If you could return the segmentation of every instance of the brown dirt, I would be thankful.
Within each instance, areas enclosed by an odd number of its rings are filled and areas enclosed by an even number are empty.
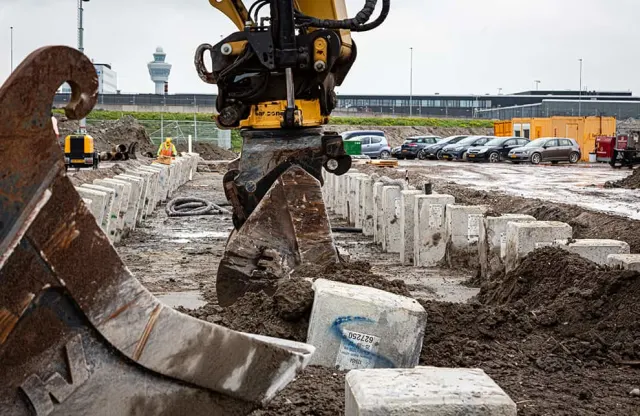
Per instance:
[[[434,135],[442,137],[446,137],[454,135],[488,135],[493,134],[493,129],[489,128],[456,128],[434,127],[388,126],[372,126],[360,125],[356,126],[348,125],[329,125],[325,127],[325,131],[331,131],[339,133],[355,130],[380,130],[384,131],[391,147],[399,146],[407,138],[411,136],[422,135]]]
[[[75,172],[72,169],[69,173],[69,177],[74,186],[79,186],[86,183],[93,183],[94,180],[98,179],[111,178],[117,175],[125,173],[124,165],[125,166],[131,162],[120,162],[122,163],[117,163],[108,168],[102,168],[94,170],[89,169],[85,169]]]
[[[141,154],[148,152],[155,154],[156,148],[151,141],[144,127],[134,118],[130,116],[125,116],[118,120],[94,122],[89,123],[87,127],[87,131],[94,139],[95,146],[98,151],[109,151],[116,145],[123,144],[128,145],[134,142],[138,142],[138,152]],[[64,117],[59,117],[59,128],[61,139],[69,134],[75,133],[78,127],[78,122],[69,120]]]
[[[605,183],[605,187],[610,188],[617,188],[636,189],[640,189],[640,169],[635,169],[632,174],[625,178],[621,180],[617,181],[609,181]]]
[[[533,215],[537,220],[550,221],[559,221],[567,223],[573,227],[573,238],[586,239],[613,239],[625,241],[629,244],[632,252],[640,252],[640,221],[614,215],[593,211],[576,206],[551,202],[537,199],[518,197],[496,192],[489,193],[484,191],[471,189],[460,185],[430,179],[427,174],[415,174],[410,179],[410,184],[420,186],[426,182],[432,182],[434,192],[453,195],[456,199],[457,203],[469,205],[485,205],[493,212],[498,212],[503,214],[514,213]],[[359,166],[359,170],[366,173],[375,173],[393,178],[404,178],[404,173],[391,168],[375,168],[364,166]]]
[[[232,160],[238,157],[234,152],[224,149],[215,145],[208,143],[197,142],[193,144],[193,151],[198,154],[205,160]],[[186,152],[188,149],[188,145],[181,143],[176,145],[176,149],[180,152]]]

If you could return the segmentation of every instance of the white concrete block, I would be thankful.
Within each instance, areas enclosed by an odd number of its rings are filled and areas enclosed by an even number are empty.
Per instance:
[[[360,368],[409,368],[417,365],[421,351],[427,317],[425,309],[415,300],[375,289],[320,279],[314,282],[315,297],[308,332],[307,342],[317,348],[310,364],[345,370]]]
[[[348,177],[346,174],[339,177],[339,187],[338,185],[339,192],[337,196],[338,200],[338,207],[337,213],[339,218],[346,219],[348,214],[347,205],[347,199],[348,191],[347,187]]]
[[[381,244],[384,236],[383,231],[383,222],[384,224],[383,215],[383,190],[385,183],[380,181],[374,183],[373,193],[374,199],[374,219],[373,217],[374,225],[374,243]]]
[[[487,207],[481,206],[466,206],[453,204],[446,208],[447,261],[450,267],[465,267],[474,268],[479,266],[479,254],[478,247],[480,230],[480,226],[487,211]]]
[[[153,163],[150,167],[159,170],[159,182],[158,195],[159,201],[165,202],[168,198],[169,171],[169,169],[167,165],[157,163]]]
[[[402,188],[398,186],[383,186],[383,213],[384,217],[383,224],[383,235],[382,246],[383,252],[394,253],[400,253],[402,245],[401,236],[401,226],[400,222],[401,214],[401,196]]]
[[[358,178],[362,176],[363,174],[356,172],[351,171],[346,175],[347,179],[347,214],[346,219],[350,225],[355,225],[357,213],[359,208],[359,185]]]
[[[120,201],[121,201],[120,196],[114,189],[98,185],[85,183],[80,187],[96,190],[110,194],[109,211],[107,229],[107,234],[112,242],[118,243],[121,238],[121,231],[118,227],[119,223]]]
[[[574,240],[557,240],[552,244],[555,246],[576,254],[599,265],[608,265],[608,255],[621,255],[630,254],[630,248],[629,244],[623,241],[603,239],[578,239]]]
[[[509,396],[481,369],[421,367],[410,369],[382,369],[352,370],[345,377],[345,416],[386,416],[390,415],[439,416],[517,416],[517,406]]]
[[[145,178],[146,188],[144,205],[142,206],[143,212],[143,219],[145,219],[152,214],[155,208],[154,201],[155,203],[155,197],[157,190],[157,177],[154,173],[143,170],[137,169],[126,170],[127,175],[132,175],[141,177]]]
[[[505,262],[507,272],[514,270],[518,265],[521,259],[531,252],[535,250],[537,243],[552,243],[557,240],[566,240],[572,237],[572,228],[566,223],[551,221],[539,221],[535,222],[523,222],[525,223],[511,222],[507,224],[507,240]]]
[[[611,267],[617,269],[636,271],[640,271],[640,254],[613,254],[608,256],[607,264]]]
[[[360,185],[361,185],[360,192],[360,208],[362,223],[363,235],[368,236],[374,236],[374,215],[375,217],[373,191],[374,193],[374,180],[370,177],[366,177],[361,180]]]
[[[97,223],[106,234],[108,223],[108,215],[110,208],[108,204],[111,196],[106,193],[87,188],[75,187],[76,190],[81,198],[91,200],[92,202],[90,209],[91,212],[95,218]]]
[[[499,217],[486,217],[480,224],[479,247],[479,258],[482,278],[488,278],[504,271],[505,269],[504,259],[506,255],[506,238],[507,226],[509,222],[532,222],[537,220],[533,216],[517,214],[505,214]]]
[[[115,179],[126,181],[132,184],[136,190],[134,192],[137,196],[138,200],[136,204],[135,215],[135,220],[137,225],[142,223],[144,215],[144,206],[146,198],[147,187],[145,178],[141,176],[135,176],[123,174],[115,176]]]
[[[130,182],[123,179],[115,178],[107,178],[103,180],[110,183],[122,185],[128,201],[124,218],[124,225],[126,230],[131,230],[135,229],[137,212],[140,196],[140,187],[138,183]]]
[[[163,197],[166,201],[165,191],[166,181],[166,167],[160,167],[156,165],[150,166],[140,166],[137,170],[143,171],[150,172],[154,175],[153,179],[155,182],[155,192],[154,192],[151,204],[152,204],[154,210],[163,199]]]
[[[413,265],[414,257],[414,231],[415,227],[414,216],[415,198],[419,195],[423,195],[423,191],[413,190],[406,190],[401,192],[400,227],[400,240],[401,244],[400,251],[400,260],[403,265]]]
[[[364,181],[370,180],[369,176],[365,174],[360,174],[355,177],[353,187],[353,208],[353,221],[354,227],[359,228],[363,228],[363,224],[365,216],[364,211],[364,205],[362,199],[362,193],[364,192],[363,185]]]
[[[414,197],[414,265],[417,267],[434,267],[445,259],[446,253],[446,214],[447,206],[455,203],[455,199],[452,195],[434,194],[429,195],[418,195]]]
[[[127,213],[129,201],[129,192],[125,192],[125,185],[120,183],[114,183],[111,181],[97,179],[92,182],[96,185],[102,186],[116,190],[116,198],[119,198],[120,200],[118,204],[119,208],[118,217],[117,227],[120,234],[120,238],[126,235],[127,231],[125,223],[125,218]],[[130,190],[130,186],[128,183],[127,185]]]
[[[91,199],[86,198],[82,198],[83,201],[88,210],[93,214],[92,209],[93,203]]]

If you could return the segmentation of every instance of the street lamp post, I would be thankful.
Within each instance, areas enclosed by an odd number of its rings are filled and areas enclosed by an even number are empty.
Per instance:
[[[10,60],[11,74],[13,71],[14,66],[13,63],[13,26],[11,26],[10,29]]]
[[[540,90],[539,89],[539,85],[541,82],[540,80],[536,80],[534,81],[536,85],[536,91]]]
[[[582,75],[583,59],[581,58],[579,59],[580,67],[580,78],[579,85],[580,89],[579,94],[579,116],[581,116],[581,108],[582,88]]]
[[[83,16],[84,11],[83,6],[83,2],[87,2],[90,0],[78,0],[78,40],[77,38],[78,46],[78,50],[82,53],[84,53],[84,37]],[[81,134],[86,134],[86,117],[80,120],[79,130]]]
[[[413,47],[411,47],[410,50],[410,107],[410,114],[408,115],[412,116],[413,114]]]

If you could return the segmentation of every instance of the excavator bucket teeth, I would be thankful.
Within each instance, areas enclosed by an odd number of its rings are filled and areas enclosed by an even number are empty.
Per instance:
[[[74,92],[65,113],[73,120],[86,116],[96,102],[98,80],[91,61],[75,49],[56,45],[34,51],[15,71],[0,89],[0,372],[0,407],[2,415],[176,415],[245,414],[280,391],[306,366],[314,349],[309,345],[237,332],[181,314],[159,302],[130,273],[65,174],[62,151],[56,141],[51,124],[50,109],[57,88],[66,80]]]
[[[292,166],[277,179],[241,228],[232,235],[227,243],[225,253],[218,270],[217,281],[218,303],[222,306],[230,305],[247,292],[257,292],[262,291],[271,296],[275,291],[279,280],[288,277],[294,270],[302,265],[309,264],[323,265],[337,262],[338,258],[324,202],[319,181],[300,166]]]

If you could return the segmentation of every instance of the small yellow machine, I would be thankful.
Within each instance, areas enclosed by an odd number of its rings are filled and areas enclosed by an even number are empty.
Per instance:
[[[74,134],[66,137],[64,142],[65,164],[66,169],[73,168],[77,169],[91,167],[94,169],[98,169],[99,158],[94,146],[94,140],[90,135],[84,134]]]

